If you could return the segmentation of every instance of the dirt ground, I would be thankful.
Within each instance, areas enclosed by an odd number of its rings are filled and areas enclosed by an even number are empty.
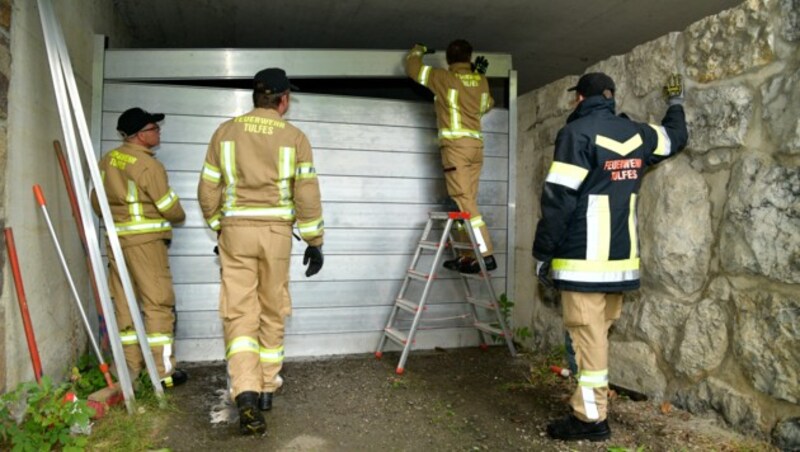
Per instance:
[[[158,434],[157,445],[174,451],[239,450],[315,451],[362,451],[385,450],[409,451],[552,450],[556,451],[623,450],[771,450],[768,445],[740,437],[719,427],[712,421],[647,401],[635,402],[623,396],[613,397],[609,422],[613,432],[611,440],[596,443],[582,442],[567,443],[550,440],[544,432],[548,420],[565,415],[571,384],[546,370],[547,358],[524,355],[512,359],[505,347],[492,347],[487,351],[468,349],[412,352],[402,377],[394,373],[399,354],[389,352],[380,361],[369,355],[312,361],[286,361],[282,375],[286,383],[275,396],[273,409],[266,414],[268,433],[262,437],[239,436],[235,411],[225,403],[226,374],[223,363],[185,366],[190,373],[190,382],[173,390],[170,398],[176,408]]]

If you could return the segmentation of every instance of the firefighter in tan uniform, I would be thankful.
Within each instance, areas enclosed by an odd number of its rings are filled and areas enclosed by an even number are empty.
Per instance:
[[[284,355],[284,318],[291,313],[291,301],[288,289],[290,256],[292,244],[292,226],[296,220],[301,237],[308,243],[303,263],[308,265],[306,276],[316,274],[323,266],[323,225],[319,186],[309,142],[303,132],[282,119],[289,107],[291,85],[282,68],[268,68],[257,73],[254,79],[254,110],[223,123],[215,132],[209,145],[198,188],[198,197],[206,222],[218,235],[218,246],[222,270],[220,313],[223,323],[229,374],[234,398],[239,411],[241,432],[245,434],[264,433],[267,425],[261,412],[271,408],[272,394],[282,384],[279,375]]]
[[[185,214],[177,195],[170,186],[164,166],[155,157],[153,148],[160,144],[160,127],[157,123],[164,119],[164,114],[151,114],[139,108],[132,108],[119,115],[117,129],[124,140],[122,146],[110,151],[100,160],[99,165],[111,212],[133,286],[141,309],[149,343],[163,386],[168,387],[184,383],[188,377],[186,372],[175,367],[174,347],[175,299],[167,251],[168,244],[172,237],[172,225],[184,222]],[[110,270],[109,284],[127,363],[134,378],[145,366],[129,309],[113,254],[108,250]],[[92,194],[95,213],[100,214],[96,196]]]
[[[405,68],[407,75],[433,92],[444,174],[448,194],[457,203],[459,210],[471,213],[470,221],[488,270],[494,270],[497,266],[488,229],[478,209],[477,198],[480,174],[483,163],[483,138],[481,130],[481,117],[491,109],[494,103],[489,91],[488,81],[483,74],[488,64],[483,56],[476,59],[476,72],[471,66],[472,48],[466,40],[455,40],[448,45],[446,56],[449,69],[435,68],[423,64],[422,59],[428,48],[418,43],[408,53],[405,60]],[[446,268],[464,273],[478,273],[481,268],[470,252],[443,264]],[[458,241],[468,241],[465,231],[460,231]]]

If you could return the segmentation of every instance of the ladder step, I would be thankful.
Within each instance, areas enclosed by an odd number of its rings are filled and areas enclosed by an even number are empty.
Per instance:
[[[426,241],[424,240],[419,242],[419,247],[425,249],[436,251],[439,247],[439,242],[437,241]]]
[[[487,333],[503,337],[506,336],[502,329],[496,328],[487,323],[483,322],[474,322],[475,329],[476,328]]]
[[[482,273],[472,274],[464,273],[460,273],[460,275],[464,278],[476,280],[484,280],[488,278]]]
[[[408,276],[409,278],[424,282],[428,280],[431,276],[429,274],[421,272],[412,269],[408,269]]]
[[[430,212],[429,214],[429,218],[433,220],[447,220],[449,217],[449,212]]]
[[[487,309],[491,310],[495,308],[495,304],[493,301],[485,299],[479,299],[474,297],[468,296],[466,298],[467,302]]]
[[[450,245],[455,249],[473,250],[475,248],[471,243],[465,242],[451,242]]]
[[[387,337],[396,343],[402,346],[405,346],[408,340],[408,338],[406,334],[394,328],[385,328],[385,333]]]
[[[395,301],[397,307],[411,313],[416,313],[420,309],[418,304],[412,301],[405,299],[401,298],[397,298]],[[425,310],[424,306],[422,309]]]

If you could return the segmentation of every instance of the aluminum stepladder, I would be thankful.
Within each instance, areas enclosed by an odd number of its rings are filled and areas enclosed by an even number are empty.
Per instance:
[[[473,229],[470,223],[470,214],[466,212],[431,212],[413,258],[400,289],[383,334],[379,342],[375,356],[380,359],[388,338],[403,348],[396,372],[402,374],[423,314],[427,308],[426,303],[431,288],[443,259],[445,249],[450,248],[453,257],[457,257],[456,249],[472,250],[482,271],[477,274],[459,273],[465,295],[465,302],[469,305],[474,327],[479,331],[482,341],[481,348],[487,347],[493,336],[503,337],[512,356],[516,355],[513,339],[504,319],[491,281],[491,277],[487,270]],[[413,314],[413,321],[408,332],[402,332],[394,325],[397,315],[400,310]],[[423,251],[433,251],[435,255],[430,271],[426,273],[417,269]],[[412,281],[422,282],[424,286],[418,303],[405,298]],[[452,229],[456,222],[462,222],[471,243],[458,242],[453,239]],[[470,279],[480,281],[487,287],[488,299],[484,299],[474,296],[469,283]],[[499,329],[490,323],[479,319],[477,306],[494,312]],[[429,238],[435,224],[443,222],[444,226],[441,237],[436,241]]]

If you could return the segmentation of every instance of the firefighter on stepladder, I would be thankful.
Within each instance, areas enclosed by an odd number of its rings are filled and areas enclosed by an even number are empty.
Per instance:
[[[444,175],[448,195],[454,200],[460,210],[471,214],[470,222],[488,271],[498,268],[493,253],[493,248],[487,225],[479,212],[477,201],[480,174],[483,164],[483,135],[481,129],[481,119],[494,105],[485,73],[488,66],[486,58],[480,56],[471,64],[472,46],[466,40],[460,39],[449,43],[446,54],[448,69],[436,68],[423,64],[423,55],[429,52],[426,46],[417,43],[407,54],[405,60],[405,69],[408,76],[435,94],[434,102]],[[460,256],[443,264],[445,268],[463,273],[480,273],[480,266],[470,251],[462,250]],[[469,242],[466,231],[458,230],[454,237],[461,242]]]
[[[283,119],[290,105],[292,85],[281,68],[268,68],[255,74],[253,96],[254,109],[219,126],[209,144],[198,187],[198,199],[208,225],[218,233],[218,248],[221,265],[220,315],[222,319],[232,396],[238,407],[241,431],[245,434],[262,434],[267,430],[262,412],[271,409],[273,393],[283,384],[279,375],[284,357],[284,318],[292,313],[288,288],[290,255],[292,246],[292,227],[296,220],[300,235],[307,243],[303,263],[308,265],[305,275],[309,278],[322,268],[323,224],[319,185],[310,144],[304,133]]]
[[[174,348],[175,298],[167,251],[172,237],[172,225],[182,223],[186,216],[177,195],[170,186],[165,168],[155,157],[155,148],[160,145],[160,122],[165,118],[164,114],[151,114],[137,107],[124,111],[118,119],[117,129],[123,139],[123,145],[105,154],[98,164],[113,220],[131,280],[142,314],[147,337],[163,386],[167,388],[184,383],[189,377],[184,370],[176,368]],[[135,379],[145,366],[127,301],[120,279],[115,258],[109,247],[109,287],[127,363],[131,376]],[[93,191],[92,200],[94,211],[100,215],[97,197]]]

